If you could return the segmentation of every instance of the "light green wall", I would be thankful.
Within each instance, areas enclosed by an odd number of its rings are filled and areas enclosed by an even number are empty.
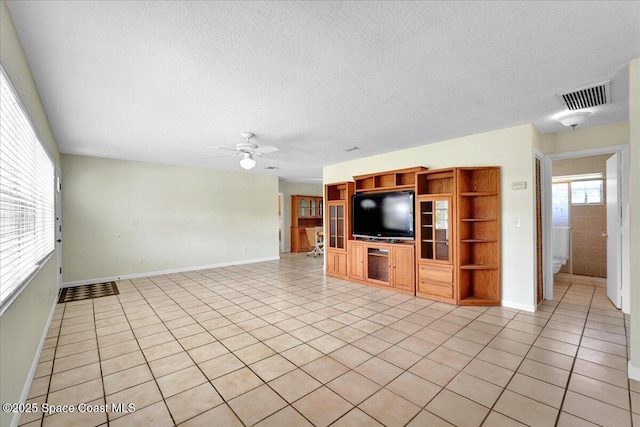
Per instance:
[[[30,379],[32,365],[38,356],[37,352],[47,324],[57,293],[56,256],[54,254],[0,318],[0,402],[19,402]],[[60,154],[48,120],[6,4],[4,0],[0,0],[0,52],[2,60],[28,111],[38,134],[56,164],[59,164]],[[2,411],[0,415],[0,425],[8,426],[12,424],[13,414]]]
[[[284,182],[280,184],[280,191],[283,196],[283,202],[284,206],[283,215],[283,236],[285,244],[284,247],[285,253],[291,250],[291,214],[292,210],[291,201],[291,195],[323,196],[323,185],[317,184],[312,184],[290,183]]]
[[[502,222],[501,226],[502,240],[502,299],[504,305],[532,310],[534,309],[534,232],[533,137],[535,130],[532,125],[524,125],[450,140],[324,167],[323,172],[324,183],[352,180],[352,176],[414,166],[425,166],[431,169],[460,166],[501,166]],[[511,190],[511,182],[526,181],[528,187],[524,190]],[[522,227],[515,227],[516,218],[520,218]]]
[[[640,57],[630,62],[630,194],[630,257],[632,261],[630,265],[631,315],[631,350],[629,368],[630,377],[636,380],[640,380],[640,329],[637,325],[640,325],[640,265],[638,261],[640,257]]]
[[[272,176],[77,156],[62,155],[64,179],[62,196],[64,227],[63,277],[66,284],[98,279],[217,265],[278,258],[277,223],[277,177]]]

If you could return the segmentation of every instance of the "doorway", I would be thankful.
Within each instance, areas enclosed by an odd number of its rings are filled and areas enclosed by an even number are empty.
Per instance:
[[[629,261],[628,211],[628,146],[618,146],[575,152],[547,155],[545,159],[545,222],[545,265],[545,299],[553,299],[553,280],[562,280],[564,274],[580,279],[584,278],[607,287],[612,302],[626,313],[630,312],[629,301],[630,290],[628,281]],[[617,212],[607,207],[607,193],[618,196],[619,212],[617,231],[607,222],[608,212]],[[616,173],[617,179],[607,178],[607,170],[614,161],[619,169]],[[559,241],[567,233],[566,257],[562,254],[564,245]],[[617,252],[607,259],[608,247],[620,248]],[[563,257],[565,258],[558,275],[558,267]],[[616,240],[620,243],[611,245]]]

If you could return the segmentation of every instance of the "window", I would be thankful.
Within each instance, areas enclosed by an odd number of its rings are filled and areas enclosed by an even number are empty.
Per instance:
[[[553,227],[566,227],[570,226],[569,221],[569,183],[553,183],[552,188],[553,221]]]
[[[573,205],[602,204],[603,182],[602,180],[591,180],[587,181],[577,181],[571,183],[571,202]]]
[[[37,136],[29,118],[6,74],[4,68],[0,67],[0,271],[0,306],[6,308],[5,304],[30,278],[43,262],[55,250],[54,189],[54,166]]]

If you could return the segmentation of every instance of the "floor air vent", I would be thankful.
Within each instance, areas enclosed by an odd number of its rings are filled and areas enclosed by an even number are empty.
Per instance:
[[[610,86],[611,80],[605,82],[596,84],[557,95],[561,102],[570,110],[579,110],[585,108],[611,103],[610,94]]]

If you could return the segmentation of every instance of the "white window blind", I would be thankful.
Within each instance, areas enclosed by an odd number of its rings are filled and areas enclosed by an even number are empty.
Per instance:
[[[3,68],[0,73],[0,276],[0,305],[4,305],[8,300],[30,277],[43,261],[55,249],[54,190],[54,166],[40,142],[26,113]]]

